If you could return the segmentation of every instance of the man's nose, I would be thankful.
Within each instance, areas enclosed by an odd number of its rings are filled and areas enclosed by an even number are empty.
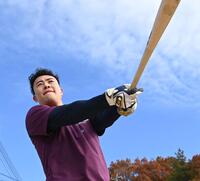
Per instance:
[[[50,84],[48,83],[44,83],[44,87],[45,89],[50,88]]]

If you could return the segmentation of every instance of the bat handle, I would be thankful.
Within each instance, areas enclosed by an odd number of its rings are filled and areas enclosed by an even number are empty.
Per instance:
[[[153,49],[151,49],[147,46],[145,50],[145,53],[143,55],[139,65],[137,71],[131,84],[130,89],[136,88],[137,84],[139,81],[144,70],[151,55],[153,51]]]
[[[137,84],[139,80],[139,78],[136,79],[136,77],[132,82],[130,88],[131,89],[136,88]]]

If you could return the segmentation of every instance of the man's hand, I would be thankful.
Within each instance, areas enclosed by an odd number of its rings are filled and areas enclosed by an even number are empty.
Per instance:
[[[125,84],[121,86],[120,87],[108,89],[105,93],[106,99],[109,105],[112,106],[114,105],[118,107],[120,113],[126,111],[130,112],[130,109],[128,108],[131,108],[131,110],[136,109],[137,103],[137,99],[136,99],[138,94],[142,93],[143,89],[138,89],[136,88],[129,90],[130,84]]]
[[[133,89],[127,91],[129,92],[125,92],[129,95],[128,96],[126,95],[122,95],[121,102],[120,106],[117,109],[117,110],[120,115],[127,116],[131,114],[136,110],[137,106],[137,96],[143,92],[143,89],[139,89],[135,88]],[[127,104],[126,105],[126,106],[123,105]]]
[[[135,103],[134,106],[131,107],[126,109],[117,108],[117,111],[119,115],[123,116],[127,116],[135,112],[135,111],[137,107],[137,103]]]
[[[115,105],[117,106],[120,102],[120,100],[121,102],[120,97],[116,96],[119,95],[117,94],[125,90],[128,90],[126,85],[121,85],[123,86],[120,86],[116,88],[111,88],[106,90],[105,95],[107,101],[110,106],[114,106]]]

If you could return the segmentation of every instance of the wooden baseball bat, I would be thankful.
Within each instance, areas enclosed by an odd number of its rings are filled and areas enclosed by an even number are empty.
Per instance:
[[[132,82],[130,88],[131,89],[136,87],[139,80],[143,72],[146,65],[149,60],[152,53],[161,37],[171,19],[175,11],[179,4],[180,0],[162,0],[152,29],[144,52],[140,62],[139,66]]]

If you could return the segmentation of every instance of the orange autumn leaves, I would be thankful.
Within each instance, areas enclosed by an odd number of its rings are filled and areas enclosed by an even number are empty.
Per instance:
[[[200,155],[197,155],[193,156],[192,160],[186,160],[186,158],[183,151],[179,149],[177,153],[176,152],[176,157],[168,157],[166,158],[158,157],[154,160],[148,160],[145,158],[141,159],[137,159],[133,162],[132,163],[130,159],[122,160],[117,160],[116,162],[112,162],[110,165],[109,169],[110,173],[111,181],[200,181]]]

